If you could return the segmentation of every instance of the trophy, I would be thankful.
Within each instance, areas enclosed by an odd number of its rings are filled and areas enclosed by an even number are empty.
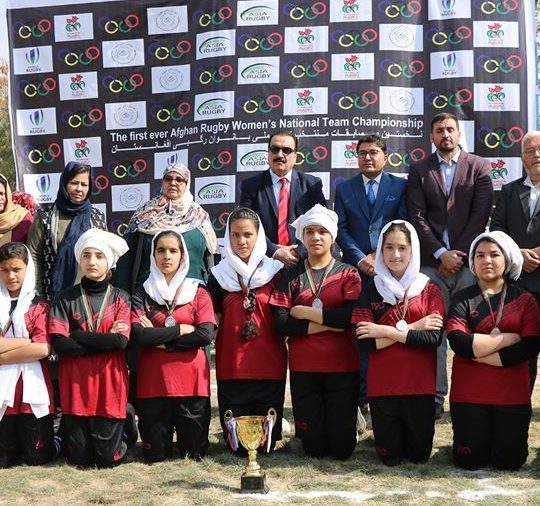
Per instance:
[[[224,419],[229,433],[229,440],[234,451],[238,448],[238,441],[248,452],[248,461],[245,470],[241,477],[241,493],[267,493],[269,490],[266,484],[266,477],[265,473],[261,472],[261,468],[257,461],[257,449],[262,446],[266,446],[266,450],[269,451],[271,446],[271,437],[272,429],[276,421],[277,413],[274,408],[270,408],[266,415],[254,415],[234,417],[231,410],[227,410],[224,415]]]

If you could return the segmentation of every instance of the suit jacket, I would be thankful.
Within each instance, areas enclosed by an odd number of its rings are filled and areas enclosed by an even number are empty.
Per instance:
[[[408,217],[419,235],[422,257],[422,264],[437,266],[439,262],[432,255],[439,249],[446,246],[443,241],[443,231],[448,229],[449,249],[457,249],[467,253],[474,238],[485,230],[491,210],[493,198],[493,188],[488,160],[466,152],[462,149],[457,163],[450,193],[446,195],[444,177],[441,171],[436,153],[419,162],[411,164],[408,177],[407,200]]]
[[[258,214],[264,227],[267,240],[267,255],[272,256],[278,247],[278,205],[275,198],[272,186],[272,181],[269,169],[241,182],[240,206],[248,207]],[[295,244],[295,230],[290,225],[295,219],[306,212],[318,203],[326,207],[326,201],[322,191],[322,181],[318,178],[293,169],[289,190],[289,233],[291,240],[291,244]]]
[[[527,177],[523,177],[503,186],[491,219],[490,230],[499,230],[506,233],[522,248],[532,249],[540,245],[540,218],[539,205],[535,210],[532,217],[530,217],[529,208],[530,188],[522,184]],[[530,273],[522,272],[518,285],[538,295],[540,294],[540,267]]]
[[[376,199],[371,214],[369,208],[364,183],[361,173],[341,183],[336,187],[335,202],[335,210],[339,217],[337,242],[343,252],[343,261],[355,266],[368,254],[376,250],[378,239],[382,228],[389,222],[395,219],[406,219],[406,179],[382,172]]]

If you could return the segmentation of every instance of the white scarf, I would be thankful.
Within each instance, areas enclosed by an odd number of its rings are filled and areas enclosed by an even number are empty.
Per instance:
[[[183,237],[177,231],[173,231],[175,236],[181,240],[183,252],[179,267],[169,284],[166,280],[165,277],[158,267],[155,260],[154,253],[156,245],[156,237],[161,237],[161,233],[156,234],[153,238],[152,243],[152,254],[150,258],[150,274],[143,286],[147,294],[160,305],[165,305],[174,304],[174,307],[186,304],[192,301],[195,297],[200,280],[186,277],[189,267],[189,255]],[[174,300],[175,294],[179,291],[178,298]]]
[[[336,213],[320,204],[316,204],[312,208],[302,215],[297,218],[291,225],[295,228],[295,237],[304,244],[303,235],[304,230],[307,226],[314,225],[318,225],[324,227],[330,234],[334,243],[336,239],[338,230],[338,217]]]
[[[383,298],[383,302],[394,305],[398,302],[403,301],[406,289],[408,299],[420,294],[430,279],[420,272],[420,248],[418,236],[413,226],[408,222],[401,220],[394,220],[386,225],[381,231],[378,241],[375,260],[375,276],[374,280],[377,291]],[[411,236],[411,245],[412,251],[410,260],[405,272],[399,281],[396,279],[385,264],[383,258],[382,248],[383,242],[383,236],[386,231],[393,224],[404,224]]]
[[[31,405],[32,411],[37,418],[41,418],[49,414],[50,400],[40,361],[25,363],[0,365],[0,420],[2,419],[7,408],[14,406],[14,399],[17,382],[21,374],[23,381],[23,390],[22,401]],[[15,309],[11,315],[12,322],[4,337],[30,337],[25,322],[25,315],[28,311],[35,296],[35,266],[29,251],[27,249],[28,262],[25,276]],[[4,328],[10,318],[11,298],[9,292],[2,282],[0,285],[0,325]]]
[[[250,288],[257,288],[263,286],[269,282],[279,270],[283,269],[283,263],[266,256],[267,246],[265,232],[262,223],[260,223],[255,244],[253,250],[247,263],[235,254],[232,248],[229,233],[230,225],[228,220],[224,238],[224,250],[223,259],[215,266],[211,270],[212,274],[223,289],[229,292],[235,292],[242,291],[238,278],[240,274],[245,287],[249,282]]]

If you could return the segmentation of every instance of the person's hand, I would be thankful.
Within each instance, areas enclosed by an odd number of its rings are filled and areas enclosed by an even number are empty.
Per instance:
[[[466,257],[466,253],[462,251],[458,250],[450,250],[443,253],[439,258],[440,262],[439,271],[443,276],[447,277],[460,271],[463,266],[463,258]]]
[[[129,329],[128,324],[126,323],[122,320],[118,320],[113,323],[113,324],[111,328],[111,333],[120,333]]]
[[[358,267],[363,274],[373,277],[374,275],[375,253],[370,253],[363,258],[358,264]]]
[[[521,337],[518,333],[510,332],[504,332],[502,334],[505,347],[514,345],[515,344],[521,341]],[[496,333],[493,337],[497,337]]]
[[[417,321],[408,325],[411,330],[425,331],[440,330],[443,326],[444,321],[441,315],[435,313],[428,315]]]
[[[288,267],[297,263],[301,259],[296,251],[298,247],[297,243],[293,245],[285,246],[279,246],[275,252],[273,256],[274,259],[281,261],[284,265]]]
[[[308,306],[302,305],[296,305],[291,308],[290,315],[295,318],[301,320],[310,320],[310,312],[313,308]]]
[[[386,326],[373,323],[374,322],[359,322],[356,326],[356,335],[357,339],[374,338],[382,338],[386,337]]]
[[[195,331],[195,326],[187,324],[180,324],[180,335],[188,334],[191,333]]]
[[[139,320],[141,324],[144,328],[149,328],[153,327],[153,325],[151,321],[144,315],[139,316]]]
[[[533,272],[540,264],[540,255],[533,249],[520,249],[524,260],[523,265],[523,270],[528,273]]]

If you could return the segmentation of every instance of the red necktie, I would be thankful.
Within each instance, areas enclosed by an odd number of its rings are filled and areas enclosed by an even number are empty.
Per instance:
[[[289,245],[290,239],[289,235],[288,222],[288,217],[289,195],[287,183],[288,183],[287,179],[284,177],[280,179],[281,185],[279,194],[278,217],[278,244],[283,245]]]

